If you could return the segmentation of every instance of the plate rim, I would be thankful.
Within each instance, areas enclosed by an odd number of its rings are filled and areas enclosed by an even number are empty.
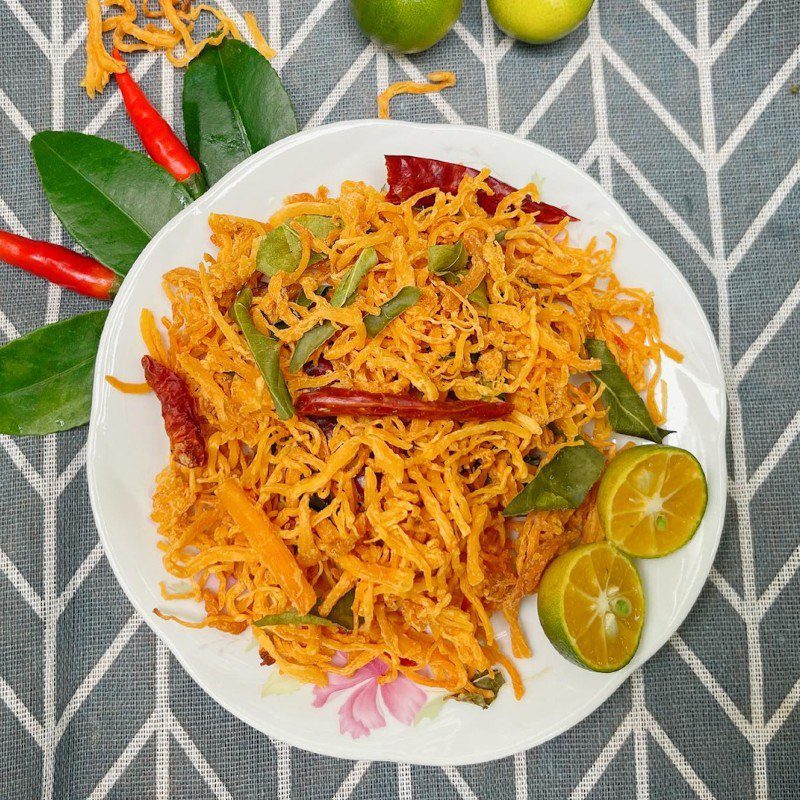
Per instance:
[[[209,213],[217,198],[262,162],[301,142],[324,136],[333,131],[373,126],[390,127],[418,132],[436,129],[442,132],[458,130],[527,146],[533,152],[559,162],[560,166],[596,187],[629,227],[630,231],[660,256],[673,276],[686,290],[703,324],[704,333],[712,346],[713,364],[721,387],[720,426],[716,455],[720,471],[720,513],[714,529],[704,533],[713,539],[707,573],[684,597],[679,610],[677,626],[656,637],[650,649],[634,670],[607,674],[608,681],[583,704],[546,731],[516,738],[513,746],[488,747],[479,755],[448,761],[423,752],[411,759],[393,756],[386,745],[379,744],[376,758],[392,762],[431,766],[455,766],[485,763],[536,747],[571,729],[604,703],[632,674],[640,669],[657,653],[684,622],[706,584],[721,541],[728,498],[723,482],[727,472],[726,434],[728,421],[728,403],[721,356],[716,338],[703,308],[687,279],[661,247],[648,236],[618,201],[593,177],[563,156],[536,142],[508,133],[479,126],[369,119],[356,119],[327,124],[293,134],[248,157],[200,197],[174,217],[153,237],[134,262],[111,307],[101,336],[96,363],[104,363],[113,351],[113,330],[116,320],[125,313],[136,276],[143,271],[152,251],[190,216]],[[209,698],[235,717],[260,732],[312,753],[351,760],[358,757],[357,750],[369,743],[337,737],[324,741],[305,737],[283,729],[277,734],[267,731],[262,719],[241,710],[218,698],[177,650],[164,628],[157,626],[150,611],[129,589],[109,541],[102,514],[95,470],[97,445],[102,414],[97,400],[104,383],[103,373],[95,368],[86,455],[87,481],[92,515],[102,547],[114,575],[129,602],[190,677]]]

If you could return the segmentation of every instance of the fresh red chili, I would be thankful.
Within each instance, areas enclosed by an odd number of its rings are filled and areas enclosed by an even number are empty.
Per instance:
[[[113,271],[93,259],[56,244],[34,240],[8,232],[0,230],[0,259],[14,266],[18,267],[58,285],[84,295],[101,299],[111,299],[118,288],[120,280]]]
[[[200,166],[166,121],[153,106],[143,91],[134,80],[130,72],[126,71],[115,75],[129,116],[145,148],[152,159],[163,167],[185,187],[194,198],[200,196],[207,188]],[[121,61],[120,53],[115,48],[113,52],[114,58]]]
[[[508,416],[513,410],[513,404],[506,402],[467,401],[427,401],[407,395],[380,394],[334,387],[313,390],[300,394],[295,403],[295,411],[299,416],[308,417],[364,416],[371,417],[396,416],[407,419],[493,420]]]
[[[172,455],[176,463],[189,467],[198,467],[205,464],[207,457],[204,440],[195,401],[184,380],[172,370],[149,356],[144,356],[141,362],[144,369],[146,382],[153,390],[161,404],[165,428],[169,438]]]
[[[449,194],[456,194],[461,181],[466,176],[474,176],[478,174],[478,170],[459,164],[433,159],[401,155],[387,155],[385,158],[389,190],[386,196],[391,203],[401,203],[418,193],[435,187]],[[485,183],[493,190],[492,196],[482,191],[477,194],[478,205],[489,214],[493,215],[502,199],[518,190],[513,187],[490,176]],[[537,212],[537,222],[545,224],[557,224],[567,217],[572,220],[576,219],[563,210],[550,204],[534,201],[530,197],[526,197],[522,204],[522,209],[527,213]],[[431,195],[418,202],[420,206],[427,207],[433,204],[434,199]]]

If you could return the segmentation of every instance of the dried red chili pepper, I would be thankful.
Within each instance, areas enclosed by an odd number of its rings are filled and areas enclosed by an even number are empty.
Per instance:
[[[364,416],[371,417],[396,416],[407,419],[493,420],[505,417],[513,411],[513,404],[506,402],[467,401],[426,401],[407,395],[380,394],[341,388],[322,388],[302,393],[295,402],[295,409],[298,416],[311,417]]]
[[[199,197],[207,188],[200,166],[166,121],[153,106],[143,91],[134,80],[129,71],[115,74],[128,114],[145,148],[152,159],[164,168],[184,186],[193,198]],[[113,56],[116,60],[123,61],[116,47],[113,52]]]
[[[141,362],[144,369],[146,382],[153,390],[161,403],[165,428],[169,438],[173,458],[177,463],[187,467],[199,467],[206,463],[207,455],[195,401],[184,380],[172,370],[149,356],[144,356]]]
[[[4,261],[63,287],[84,295],[100,299],[111,299],[119,287],[120,279],[109,269],[95,260],[56,244],[34,240],[4,231],[0,231],[0,260]]]
[[[386,155],[385,159],[387,172],[388,190],[386,197],[391,203],[401,203],[418,193],[435,187],[449,194],[456,194],[462,179],[466,176],[474,176],[478,174],[478,170],[459,164],[433,159],[401,155]],[[489,214],[494,214],[501,200],[518,189],[489,176],[485,182],[494,191],[492,195],[482,192],[477,193],[477,201],[480,207]],[[528,197],[522,202],[522,209],[527,213],[537,212],[537,222],[545,224],[557,224],[567,217],[572,220],[576,219],[563,210],[550,204],[534,201]],[[425,198],[419,202],[420,207],[428,207],[434,203],[433,196]]]

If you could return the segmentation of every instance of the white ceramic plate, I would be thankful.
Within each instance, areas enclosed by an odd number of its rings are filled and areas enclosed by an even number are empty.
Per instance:
[[[130,600],[200,686],[230,712],[257,729],[299,747],[332,756],[438,765],[476,763],[508,755],[538,744],[570,728],[599,706],[628,676],[658,650],[686,617],[707,578],[720,538],[726,501],[724,436],[726,412],[723,376],[715,341],[701,307],[681,273],[596,182],[561,157],[531,142],[479,128],[447,125],[427,126],[369,120],[336,124],[295,135],[250,158],[161,231],[137,260],[113,305],[102,337],[95,376],[88,454],[89,489],[97,527],[111,565]],[[669,557],[639,564],[647,595],[648,613],[639,651],[628,667],[614,674],[594,674],[565,662],[551,647],[538,624],[535,597],[524,601],[522,617],[535,657],[519,663],[528,691],[519,703],[507,687],[488,711],[463,703],[433,703],[418,724],[405,726],[384,712],[386,725],[357,740],[340,732],[338,712],[348,693],[337,694],[322,708],[313,708],[311,688],[270,682],[265,694],[261,690],[274,668],[262,668],[250,634],[235,637],[212,630],[194,630],[161,620],[152,613],[156,606],[199,620],[202,611],[192,602],[165,604],[159,593],[159,581],[170,579],[161,564],[155,527],[149,517],[155,475],[167,464],[168,446],[156,399],[116,393],[103,379],[106,374],[140,382],[143,348],[138,329],[139,310],[148,306],[159,318],[170,310],[160,285],[163,272],[180,265],[195,267],[209,248],[207,217],[212,211],[266,219],[288,194],[327,185],[335,194],[342,180],[360,179],[380,187],[385,181],[383,155],[389,152],[434,157],[479,167],[490,166],[497,177],[518,186],[535,178],[546,201],[565,207],[583,221],[570,226],[575,242],[611,231],[619,238],[615,269],[623,283],[653,290],[665,339],[686,356],[681,365],[665,361],[664,375],[669,387],[668,427],[678,431],[669,441],[696,453],[709,479],[709,505],[699,532],[687,546]]]

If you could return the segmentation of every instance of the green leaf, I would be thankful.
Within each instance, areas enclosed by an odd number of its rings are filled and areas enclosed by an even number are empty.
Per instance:
[[[299,235],[287,222],[270,231],[262,240],[258,249],[256,265],[261,272],[271,277],[281,271],[291,273],[300,265],[302,247]],[[324,241],[330,233],[338,227],[332,218],[319,215],[302,215],[292,221],[306,228],[316,238]],[[325,258],[322,254],[311,252],[310,263],[315,263]]]
[[[484,280],[474,291],[467,295],[467,299],[475,305],[482,309],[488,309],[490,303],[488,297],[486,284]]]
[[[306,308],[310,307],[312,303],[312,299],[307,296],[302,290],[295,300],[295,303],[300,306]],[[321,296],[324,296],[327,291],[332,288],[328,283],[323,283],[315,290],[314,294]]]
[[[209,185],[215,183],[246,158],[273,143],[296,132],[297,126],[291,102],[275,70],[257,50],[233,39],[226,39],[218,46],[207,46],[186,70],[183,92],[183,114],[187,140],[190,150],[200,164]]]
[[[354,626],[353,604],[355,600],[355,589],[351,589],[335,603],[328,615],[328,619],[343,628],[348,630],[352,630]]]
[[[580,440],[580,444],[565,447],[558,451],[552,459],[539,469],[533,480],[524,487],[502,512],[504,516],[518,516],[534,511],[568,509],[577,508],[582,503],[589,491],[602,473],[605,463],[603,454],[584,440]]]
[[[310,612],[307,614],[300,614],[295,611],[288,611],[278,614],[266,615],[254,623],[257,627],[266,627],[280,625],[314,625],[332,627],[339,627],[337,624],[325,618]]]
[[[278,418],[284,420],[291,418],[294,414],[292,398],[281,370],[279,354],[280,344],[274,337],[265,335],[258,330],[254,323],[250,311],[253,297],[251,289],[244,287],[236,296],[231,313],[239,325],[256,363],[264,379],[265,384],[272,399]]]
[[[420,296],[420,289],[409,286],[403,288],[393,297],[381,305],[378,314],[365,316],[363,320],[368,336],[373,337],[387,326],[391,322],[418,301]]]
[[[325,322],[316,326],[305,333],[296,344],[290,363],[290,372],[295,373],[301,369],[306,362],[310,359],[314,352],[332,337],[335,332],[335,326],[330,322]]]
[[[192,201],[190,195],[171,175],[144,155],[132,152],[117,144],[93,136],[72,132],[44,131],[32,137],[31,147],[47,198],[52,208],[67,230],[91,255],[120,275],[125,275],[151,238],[174,216]]]
[[[290,611],[279,614],[264,616],[253,624],[259,627],[266,627],[276,625],[314,625],[343,628],[351,631],[354,626],[354,618],[352,608],[355,597],[355,589],[351,589],[336,602],[327,617],[321,616],[318,612],[320,601],[316,602],[308,614],[300,614],[294,611]]]
[[[272,276],[281,271],[292,273],[300,263],[301,253],[301,244],[296,232],[284,224],[267,233],[260,243],[258,248],[256,267],[264,274]]]
[[[608,409],[608,419],[613,430],[619,433],[642,438],[661,444],[663,440],[671,431],[659,428],[653,420],[644,402],[620,368],[604,340],[587,339],[585,344],[589,357],[601,360],[601,369],[589,374],[594,382],[603,389],[602,399]]]
[[[500,231],[495,234],[494,238],[497,243],[503,243],[509,231],[505,229]]]
[[[356,262],[345,274],[335,290],[330,301],[332,306],[341,308],[351,303],[363,279],[367,274],[378,262],[378,258],[374,248],[366,248],[360,254]]]
[[[321,215],[302,215],[292,220],[307,229],[316,238],[324,241],[332,231],[336,230],[340,227],[332,217]]]
[[[87,313],[43,327],[0,348],[0,433],[15,435],[42,435],[72,428],[87,423],[90,414],[94,365],[100,337],[108,312],[104,310]]]
[[[468,254],[461,240],[455,243],[446,245],[433,245],[428,248],[428,268],[430,272],[444,279],[449,283],[454,283],[459,281],[466,266],[468,258]]]
[[[456,694],[450,695],[452,699],[463,702],[470,702],[484,709],[488,708],[494,701],[497,697],[499,690],[504,685],[505,680],[501,672],[495,667],[493,677],[487,669],[477,674],[471,679],[471,683],[478,688],[491,691],[491,695],[487,697],[481,693],[464,690]]]

